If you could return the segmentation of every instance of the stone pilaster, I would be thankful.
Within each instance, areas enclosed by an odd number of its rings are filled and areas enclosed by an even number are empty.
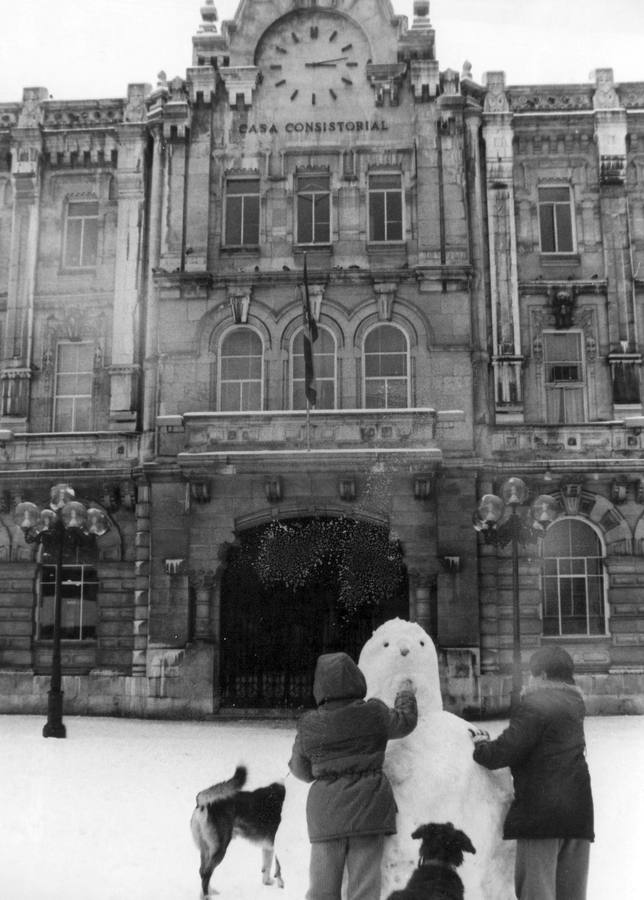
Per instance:
[[[497,413],[504,416],[505,421],[523,421],[523,404],[521,371],[523,359],[521,349],[516,232],[513,167],[513,135],[512,116],[505,91],[505,72],[491,72],[486,75],[487,92],[484,103],[483,134],[486,150],[491,302],[495,404]]]
[[[211,606],[212,591],[215,584],[215,571],[208,569],[194,569],[189,572],[190,584],[195,593],[194,639],[198,641],[211,641],[213,637]]]
[[[136,514],[137,526],[135,541],[135,578],[133,624],[132,674],[136,676],[144,676],[146,672],[147,651],[149,627],[149,606],[150,538],[150,486],[140,483],[137,492]]]
[[[118,167],[116,175],[117,221],[114,305],[112,336],[112,364],[108,371],[110,376],[110,426],[120,430],[135,429],[137,412],[138,382],[140,367],[137,355],[137,339],[139,332],[139,311],[141,307],[138,292],[140,274],[138,268],[141,225],[144,215],[145,198],[144,159],[147,137],[145,129],[145,98],[150,89],[148,85],[132,85],[128,87],[128,104],[125,115],[125,121],[118,129],[119,144]]]
[[[36,263],[38,247],[41,172],[43,103],[49,96],[46,88],[37,87],[24,89],[23,101],[16,126],[13,130],[12,158],[13,208],[9,256],[6,322],[3,346],[0,350],[2,365],[0,376],[2,380],[2,407],[0,417],[11,419],[27,419],[29,412],[29,383],[31,375],[31,350],[33,339],[32,329]]]

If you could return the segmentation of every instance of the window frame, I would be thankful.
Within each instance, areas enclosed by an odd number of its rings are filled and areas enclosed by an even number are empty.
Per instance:
[[[95,351],[95,345],[93,341],[58,340],[56,344],[56,355],[53,384],[52,433],[82,433],[92,430],[93,421],[92,410],[93,406],[92,402],[94,387],[94,366],[93,359]],[[86,347],[90,349],[92,361],[90,369],[84,370],[77,368],[61,372],[60,368],[61,352],[62,347]],[[59,394],[59,379],[66,376],[88,376],[89,382],[89,393]],[[73,400],[72,407],[72,427],[68,429],[62,429],[58,428],[59,405],[61,400]],[[88,400],[87,423],[87,428],[77,428],[77,400]]]
[[[540,579],[542,635],[549,640],[586,639],[607,638],[610,634],[610,609],[608,599],[608,574],[606,566],[606,549],[600,533],[590,522],[578,516],[566,516],[553,522],[548,531],[554,527],[560,528],[565,523],[578,523],[588,529],[594,536],[599,552],[597,556],[569,555],[545,556],[545,541],[541,553],[542,566]],[[564,631],[562,625],[564,618],[580,618],[571,615],[566,617],[562,613],[562,582],[574,586],[574,582],[578,583],[583,579],[585,588],[585,613],[586,631]],[[546,619],[554,619],[554,616],[546,616],[547,588],[548,579],[556,582],[558,633],[546,633]],[[591,618],[590,611],[591,607],[589,587],[589,577],[601,589],[601,608],[600,621],[604,630],[592,631],[589,625]],[[575,561],[584,560],[584,572],[561,573],[561,561],[568,562],[572,571]],[[588,574],[588,561],[592,559],[598,561],[599,574]],[[546,560],[555,560],[557,570],[554,575],[546,574]]]
[[[367,173],[367,207],[368,229],[368,243],[376,245],[400,245],[404,243],[405,237],[405,202],[403,178],[403,173],[399,170],[392,170],[388,171],[372,171]],[[384,238],[375,237],[373,222],[375,196],[384,194],[383,207],[383,219],[382,226]],[[400,219],[389,218],[387,207],[389,203],[388,197],[390,193],[399,196],[400,208]],[[399,184],[399,188],[387,187],[372,187],[372,182],[379,178],[391,178],[396,176]],[[389,232],[398,221],[400,225],[400,237],[390,237]]]
[[[294,194],[295,200],[295,217],[297,244],[302,246],[323,247],[331,244],[333,207],[331,185],[331,177],[329,173],[320,171],[308,173],[296,173]],[[315,213],[317,200],[326,196],[328,203],[328,214],[326,223],[327,231],[325,239],[321,240],[316,240],[316,217]],[[313,197],[311,208],[311,240],[305,240],[302,231],[302,221],[300,200],[306,197]],[[325,190],[300,190],[300,182],[307,179],[323,179],[328,183]]]
[[[361,354],[361,374],[362,408],[367,409],[411,409],[412,392],[411,377],[411,350],[409,336],[398,324],[391,322],[383,322],[379,321],[366,331],[362,339]],[[366,349],[367,340],[377,329],[392,328],[401,334],[405,343],[404,357],[405,361],[405,376],[391,376],[385,375],[375,376],[367,375],[367,356],[377,354],[367,354]],[[384,379],[386,391],[385,398],[389,399],[389,382],[400,381],[406,381],[406,404],[399,406],[392,406],[387,402],[382,406],[367,406],[367,399],[368,395],[367,388],[368,382],[373,382]]]
[[[222,412],[257,412],[264,410],[264,402],[265,380],[264,373],[265,345],[261,334],[254,328],[245,325],[229,327],[221,336],[218,347],[216,373],[216,408]],[[255,379],[241,379],[223,378],[222,369],[224,359],[245,358],[240,356],[224,356],[223,351],[226,341],[237,333],[251,333],[260,342],[261,354],[252,358],[260,360],[260,377]],[[258,407],[246,408],[241,403],[234,409],[224,408],[222,400],[222,385],[236,384],[240,385],[239,400],[243,400],[243,384],[259,384],[260,401]]]
[[[321,355],[328,357],[333,356],[333,377],[321,376],[314,365],[314,380],[318,398],[316,409],[338,410],[338,351],[336,337],[330,329],[318,324],[318,339],[313,346],[313,353],[314,361]],[[289,400],[289,406],[292,411],[306,410],[306,402],[301,406],[295,406],[295,382],[302,384],[302,394],[304,390],[304,355],[295,352],[295,344],[299,336],[303,335],[305,329],[301,327],[296,330],[291,339],[289,351],[290,367]],[[321,393],[320,386],[325,383],[333,383],[333,406],[321,406],[319,400]],[[333,346],[333,352],[321,354],[319,347],[320,334],[325,334],[329,336]],[[295,368],[294,361],[296,356],[302,357],[302,377],[296,379],[294,375]]]
[[[575,220],[574,193],[571,184],[562,184],[545,183],[537,185],[537,212],[539,231],[539,249],[541,254],[548,256],[574,255],[577,251]],[[562,241],[561,232],[563,227],[559,222],[557,210],[564,207],[568,209],[570,238],[570,249],[561,249],[560,245]],[[545,249],[543,213],[548,206],[552,208],[551,221],[554,249]],[[550,200],[542,199],[541,192],[550,190],[567,191],[568,200]]]
[[[62,254],[62,268],[67,271],[86,270],[96,269],[98,263],[98,232],[100,207],[98,199],[79,199],[69,198],[66,204]],[[76,255],[77,261],[71,258],[70,249],[73,238],[70,227],[75,223],[79,223],[79,233],[77,237],[78,246]],[[85,259],[86,244],[91,238],[88,232],[90,222],[94,222],[94,231],[93,235],[94,245],[90,260]],[[92,206],[96,210],[90,215],[72,214],[72,208],[81,206]]]
[[[260,240],[261,214],[261,181],[259,175],[250,177],[230,176],[225,179],[224,195],[223,246],[230,249],[249,248],[255,248],[259,246]],[[239,199],[240,203],[239,218],[239,242],[229,239],[229,228],[232,228],[232,216],[231,205],[234,199]],[[246,208],[252,199],[256,200],[256,214],[254,224],[246,225],[247,212]],[[236,193],[231,193],[230,188],[232,184],[236,185],[251,184],[256,185],[256,191],[248,191]],[[256,240],[248,240],[247,229],[256,228]],[[253,217],[249,215],[249,219]]]
[[[544,329],[542,333],[543,351],[543,381],[545,393],[545,415],[546,423],[552,425],[568,425],[588,423],[587,379],[586,362],[584,348],[584,335],[581,329],[568,329],[564,330]],[[561,421],[552,419],[549,414],[555,391],[576,391],[580,393],[582,410],[582,420],[574,419]],[[564,359],[558,360],[556,356],[549,359],[549,337],[564,336],[569,337],[576,336],[579,353],[573,364]],[[580,377],[576,379],[551,379],[550,377],[550,366],[569,367],[578,366]],[[564,398],[559,395],[559,402]]]
[[[63,594],[61,598],[61,640],[68,642],[96,642],[98,628],[99,594],[100,582],[96,565],[80,562],[62,564],[62,576]],[[56,564],[45,563],[41,566],[37,583],[37,600],[35,620],[35,640],[39,642],[49,642],[53,640],[53,635],[55,608],[55,578]],[[78,636],[65,635],[65,607],[71,605],[70,601],[78,601],[78,617],[74,616],[74,629],[78,629]],[[51,598],[51,623],[47,623],[47,633],[43,635],[43,612],[45,605],[45,600]],[[79,587],[78,597],[64,597],[64,585]],[[92,604],[94,622],[87,624],[87,618],[92,618],[86,612],[86,606]],[[90,599],[87,595],[90,585],[93,589],[94,596]],[[43,576],[49,572],[53,577],[45,581]],[[76,578],[66,578],[66,571],[68,576],[75,574]],[[52,591],[45,591],[46,586],[51,587]]]

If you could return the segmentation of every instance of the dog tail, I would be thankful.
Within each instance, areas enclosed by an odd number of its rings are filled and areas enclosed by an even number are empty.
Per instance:
[[[246,782],[247,776],[247,770],[245,766],[240,765],[236,769],[232,777],[224,782],[218,783],[198,793],[196,799],[196,803],[198,807],[204,807],[215,802],[231,798],[242,789]]]

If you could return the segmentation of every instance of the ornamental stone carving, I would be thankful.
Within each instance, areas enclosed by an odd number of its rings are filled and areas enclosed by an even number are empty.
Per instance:
[[[605,69],[596,69],[595,74],[596,91],[593,96],[593,107],[596,109],[606,110],[620,108],[619,98],[615,89],[612,69],[607,68]]]
[[[507,113],[510,109],[505,89],[505,72],[499,71],[497,72],[489,72],[485,74],[484,78],[487,89],[484,104],[484,113]]]

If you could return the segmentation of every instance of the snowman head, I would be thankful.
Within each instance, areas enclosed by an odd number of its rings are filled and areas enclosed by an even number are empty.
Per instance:
[[[367,681],[367,696],[380,698],[389,705],[393,705],[398,685],[402,679],[409,678],[414,684],[420,714],[442,710],[443,706],[440,686],[437,654],[432,640],[420,625],[397,618],[388,621],[375,630],[372,636],[365,644],[361,652],[358,664]]]

